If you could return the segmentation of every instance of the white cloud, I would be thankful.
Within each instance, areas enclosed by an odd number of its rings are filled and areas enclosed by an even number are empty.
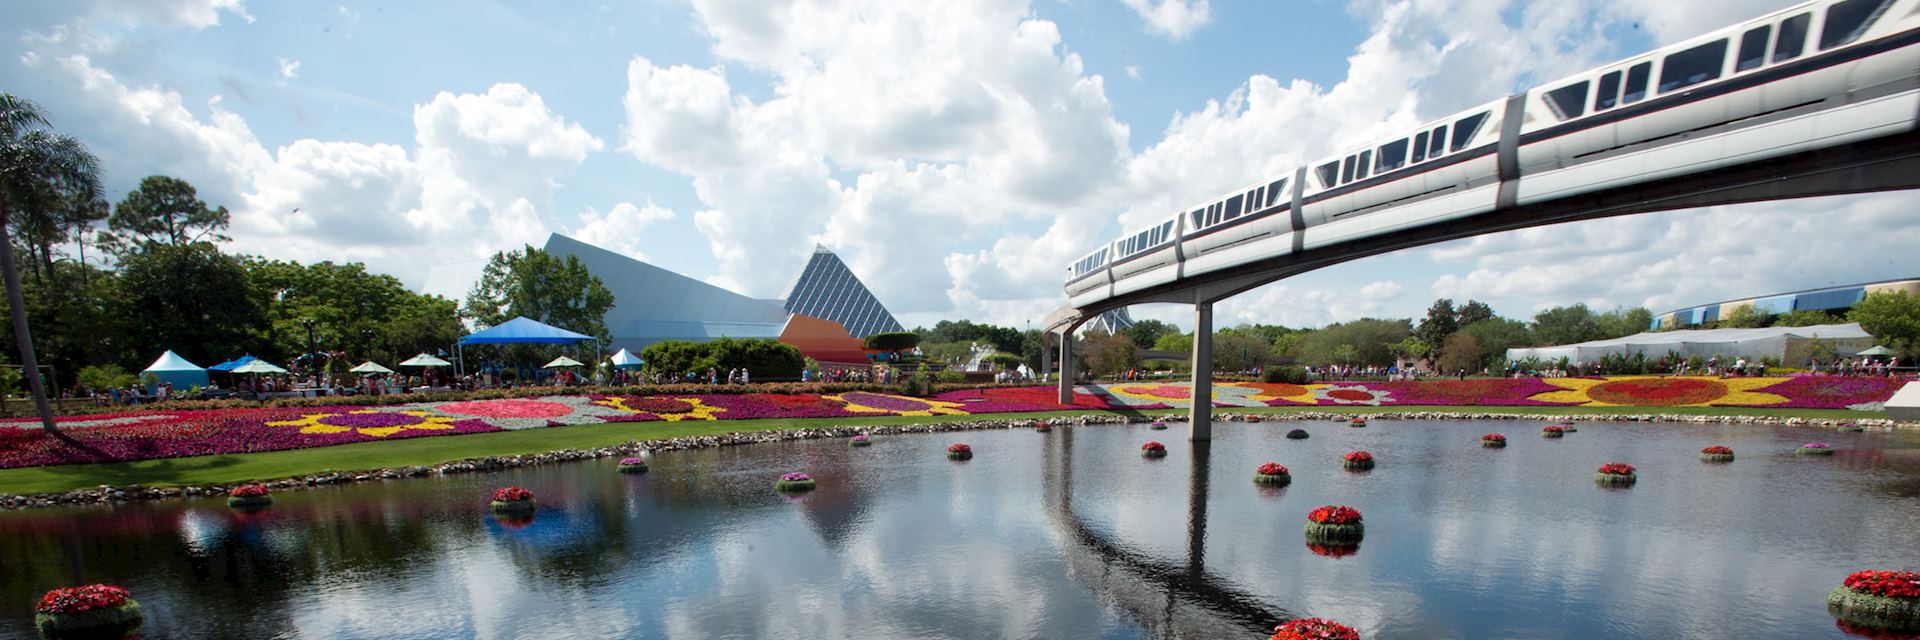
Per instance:
[[[1135,11],[1146,23],[1150,31],[1173,40],[1183,40],[1211,21],[1210,0],[1120,0],[1123,4]]]
[[[1124,69],[1127,76],[1133,79],[1138,80],[1142,79],[1142,72],[1140,67],[1136,65],[1127,65]]]
[[[604,214],[592,208],[581,214],[581,222],[568,234],[576,239],[644,261],[647,257],[641,250],[646,229],[656,223],[674,218],[676,214],[670,209],[661,207],[649,200],[639,207],[627,202],[620,202]]]
[[[277,58],[278,66],[280,75],[283,80],[290,80],[296,78],[301,64],[300,60],[291,60],[284,58]]]

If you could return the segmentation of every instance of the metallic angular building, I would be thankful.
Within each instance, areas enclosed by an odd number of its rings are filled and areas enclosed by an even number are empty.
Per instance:
[[[853,337],[862,338],[877,333],[904,331],[903,327],[839,258],[825,247],[817,245],[813,254],[787,295],[784,307],[786,311],[832,321],[843,325]]]

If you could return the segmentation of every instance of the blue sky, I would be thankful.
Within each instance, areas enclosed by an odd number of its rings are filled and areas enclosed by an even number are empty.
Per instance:
[[[46,105],[61,129],[79,136],[104,158],[113,200],[149,173],[189,178],[209,201],[235,210],[233,251],[300,260],[359,261],[438,293],[459,293],[486,254],[562,232],[758,297],[781,296],[816,242],[838,251],[908,325],[961,317],[1021,326],[1063,303],[1056,276],[1068,261],[1129,227],[1344,146],[1380,137],[1519,88],[1788,4],[1777,0],[1742,0],[1687,7],[1653,0],[1207,2],[1203,0],[984,0],[926,5],[868,0],[650,0],[629,3],[437,2],[262,3],[239,0],[90,0],[19,3],[0,22],[9,55],[0,60],[0,87]],[[1900,252],[1920,238],[1906,193],[1661,214],[1520,232],[1414,250],[1324,270],[1240,296],[1221,308],[1222,320],[1314,325],[1364,316],[1416,316],[1435,296],[1484,299],[1509,316],[1570,302],[1669,308],[1738,296],[1915,274]],[[1146,307],[1134,314],[1184,321],[1185,309]]]

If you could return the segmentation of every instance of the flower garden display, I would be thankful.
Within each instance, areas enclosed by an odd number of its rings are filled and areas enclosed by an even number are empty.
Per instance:
[[[1822,442],[1808,442],[1800,447],[1797,451],[1797,454],[1822,456],[1834,454],[1834,450],[1828,443]]]
[[[1325,557],[1336,558],[1348,557],[1357,554],[1360,544],[1322,544],[1309,541],[1306,545],[1307,549],[1313,554]]]
[[[1375,467],[1375,461],[1373,456],[1370,452],[1364,451],[1351,451],[1343,455],[1343,468],[1350,470],[1369,470]]]
[[[1702,462],[1723,463],[1732,462],[1735,458],[1734,451],[1729,447],[1722,445],[1714,445],[1702,449],[1699,457]]]
[[[1361,640],[1358,632],[1352,628],[1329,620],[1314,618],[1290,620],[1277,626],[1270,640]]]
[[[782,475],[775,485],[776,491],[787,493],[810,491],[816,489],[816,481],[811,478],[809,474],[802,472],[791,472]]]
[[[1541,436],[1545,438],[1559,438],[1563,437],[1565,432],[1563,427],[1558,425],[1550,425],[1543,428]]]
[[[1308,541],[1324,544],[1351,544],[1360,542],[1364,534],[1364,527],[1360,512],[1350,507],[1342,505],[1330,505],[1317,508],[1310,512],[1304,531]]]
[[[58,588],[44,594],[35,608],[35,627],[43,637],[122,637],[136,630],[144,619],[139,606],[124,587],[99,584],[78,587]]]
[[[1308,432],[1302,429],[1293,429],[1288,432],[1285,437],[1289,439],[1307,439],[1309,436]]]
[[[1155,430],[1164,430],[1168,429],[1168,425],[1164,421],[1156,420],[1150,423],[1150,429]]]
[[[849,443],[850,447],[866,447],[872,444],[871,438],[865,434],[858,434],[850,438]]]
[[[617,469],[621,473],[629,473],[633,474],[644,473],[649,470],[649,465],[643,458],[637,457],[627,457],[621,459],[618,463]]]
[[[249,484],[232,487],[229,491],[227,503],[229,507],[237,509],[258,509],[271,505],[273,499],[267,487],[260,484]]]
[[[1601,466],[1593,477],[1597,483],[1609,486],[1626,486],[1634,484],[1637,480],[1636,471],[1633,465],[1622,463],[1608,463]]]
[[[1290,484],[1291,480],[1289,471],[1285,466],[1272,462],[1267,462],[1258,467],[1254,476],[1253,481],[1257,484],[1275,486],[1284,486]]]
[[[1167,451],[1164,444],[1156,441],[1149,441],[1143,445],[1140,451],[1141,456],[1147,458],[1160,458],[1167,456]]]
[[[490,506],[491,510],[497,513],[516,514],[530,513],[536,509],[534,494],[529,490],[514,485],[496,490],[492,496]]]
[[[1843,622],[1868,629],[1909,632],[1920,632],[1920,572],[1906,571],[1858,571],[1850,575],[1828,595],[1829,611]]]
[[[949,446],[946,451],[947,458],[954,460],[970,460],[973,456],[973,451],[969,445],[962,443],[956,443]]]
[[[1481,436],[1481,446],[1488,448],[1504,448],[1507,444],[1507,439],[1503,434],[1495,433],[1491,433]]]

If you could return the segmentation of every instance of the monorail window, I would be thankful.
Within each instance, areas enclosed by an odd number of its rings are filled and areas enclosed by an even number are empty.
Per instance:
[[[1890,5],[1892,0],[1844,0],[1829,6],[1820,39],[1820,49],[1825,50],[1844,45],[1859,39],[1885,8]]]
[[[1319,166],[1316,170],[1324,188],[1333,188],[1337,183],[1339,165],[1338,160]]]
[[[1771,26],[1763,26],[1750,30],[1743,34],[1739,48],[1735,71],[1740,72],[1760,67],[1765,60],[1767,46],[1771,30]]]
[[[1417,163],[1423,161],[1426,157],[1426,148],[1430,134],[1427,132],[1421,132],[1416,135],[1412,144],[1412,162]]]
[[[1352,181],[1354,178],[1355,162],[1356,156],[1347,156],[1343,162],[1342,166],[1340,182],[1343,184]]]
[[[1237,218],[1241,213],[1244,200],[1244,196],[1236,195],[1227,200],[1224,207],[1225,211],[1222,217],[1223,220],[1231,220]]]
[[[1584,114],[1589,85],[1585,80],[1577,83],[1546,92],[1544,96],[1546,102],[1559,120],[1564,121],[1579,117]]]
[[[1271,207],[1276,205],[1285,187],[1286,179],[1283,179],[1268,184],[1266,195],[1266,206]]]
[[[1463,118],[1455,123],[1452,137],[1451,150],[1456,152],[1462,150],[1473,140],[1478,130],[1488,118],[1490,111]]]
[[[1212,226],[1221,222],[1222,206],[1219,202],[1209,206],[1208,211],[1208,226]]]
[[[1595,112],[1604,111],[1617,105],[1619,101],[1621,71],[1613,71],[1602,76],[1598,82],[1595,103]]]
[[[1784,20],[1781,24],[1774,50],[1772,61],[1776,63],[1796,58],[1803,52],[1810,24],[1811,13],[1804,13]]]
[[[1448,129],[1447,125],[1442,125],[1434,130],[1433,136],[1431,140],[1427,155],[1430,159],[1437,158],[1444,153],[1446,146],[1446,141]]]
[[[1372,150],[1360,152],[1358,159],[1356,173],[1356,179],[1364,179],[1368,177],[1370,171],[1373,153]]]
[[[1248,193],[1248,198],[1246,202],[1246,212],[1251,213],[1264,208],[1265,194],[1265,187],[1259,187]]]
[[[1643,62],[1628,69],[1625,86],[1620,104],[1631,104],[1639,101],[1645,97],[1650,78],[1651,62]]]
[[[1375,171],[1382,173],[1394,170],[1406,164],[1408,140],[1403,139],[1378,147],[1378,163]]]
[[[1665,58],[1660,76],[1659,92],[1663,94],[1713,80],[1720,76],[1726,58],[1727,40],[1719,40],[1670,55]]]
[[[1196,209],[1190,213],[1193,228],[1197,229],[1206,226],[1204,225],[1205,209]]]

